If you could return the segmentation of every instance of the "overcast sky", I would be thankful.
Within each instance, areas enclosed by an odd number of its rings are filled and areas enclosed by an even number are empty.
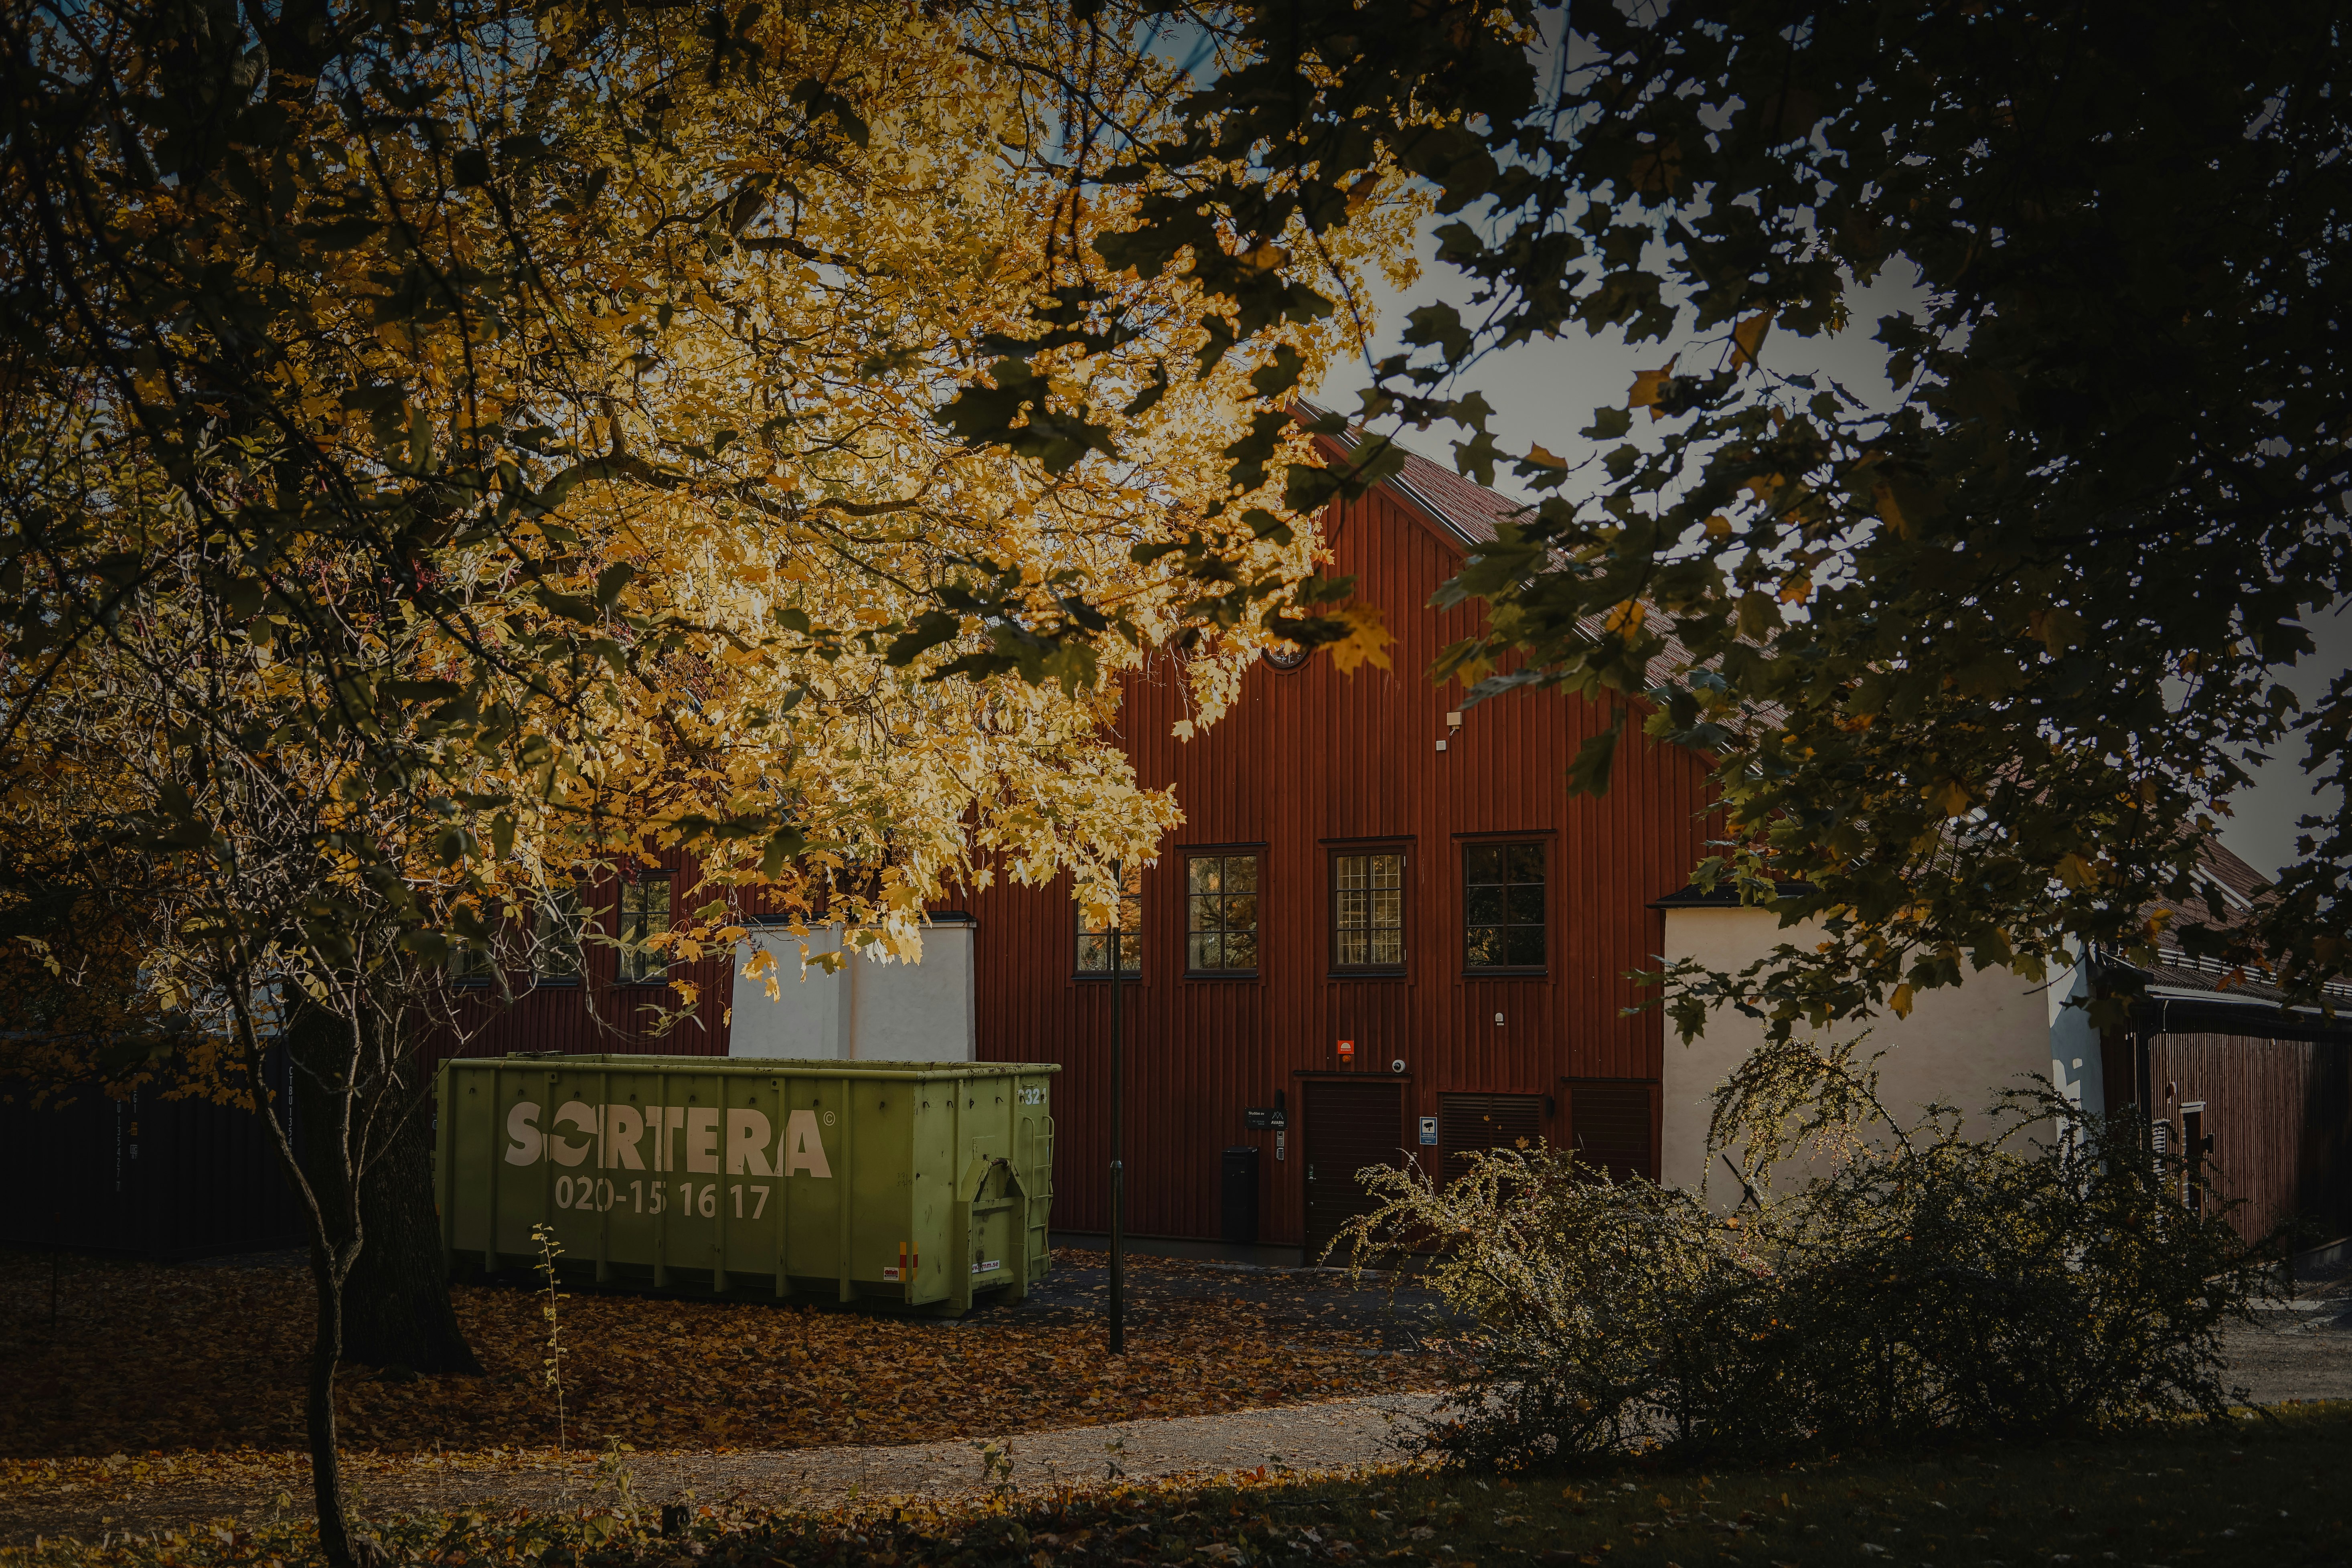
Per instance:
[[[1680,344],[1628,346],[1620,338],[1588,338],[1580,331],[1554,342],[1539,341],[1477,363],[1463,376],[1459,390],[1481,390],[1496,413],[1492,424],[1504,448],[1521,451],[1538,441],[1574,465],[1596,455],[1596,445],[1578,437],[1598,405],[1622,405],[1637,370],[1657,368]],[[1850,328],[1841,337],[1802,341],[1778,332],[1767,341],[1762,359],[1778,369],[1827,372],[1870,402],[1892,398],[1880,371],[1881,349],[1870,340],[1880,317],[1903,309],[1911,297],[1909,274],[1885,277],[1854,300]],[[2316,802],[2297,763],[2298,743],[2255,772],[2256,785],[2238,797],[2236,815],[2222,823],[2222,842],[2267,876],[2294,858],[2296,818],[2315,809],[2333,810],[2334,791]],[[1433,246],[1423,234],[1421,281],[1402,296],[1381,288],[1373,298],[1381,329],[1374,354],[1394,352],[1406,311],[1434,300],[1449,300],[1469,315],[1468,288],[1454,270],[1433,261]],[[2286,675],[2287,684],[2307,703],[2352,661],[2352,611],[2341,606],[2310,626],[2320,653]],[[1324,403],[1351,415],[1359,405],[1355,394],[1369,380],[1360,363],[1337,365],[1318,391]],[[1405,435],[1408,447],[1451,467],[1456,428],[1440,427]],[[1711,371],[1713,363],[1694,360],[1680,368]],[[1513,489],[1506,474],[1498,469],[1497,489]]]

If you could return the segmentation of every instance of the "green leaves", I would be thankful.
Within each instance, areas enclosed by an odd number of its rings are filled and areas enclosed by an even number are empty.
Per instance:
[[[1615,703],[1608,726],[1582,742],[1566,776],[1566,794],[1570,797],[1604,795],[1609,787],[1617,749],[1626,726],[1627,710],[1623,703]]]
[[[807,841],[796,828],[785,826],[775,829],[763,847],[761,862],[761,872],[763,878],[772,880],[781,876],[786,865],[801,854]]]
[[[846,140],[861,150],[870,145],[871,130],[852,101],[824,80],[810,77],[797,83],[787,94],[791,100],[803,108],[812,118],[830,118]],[[746,6],[744,16],[755,20],[762,9],[757,4]],[[739,26],[749,26],[748,20]]]
[[[967,443],[992,442],[1039,462],[1050,474],[1066,474],[1088,451],[1110,452],[1115,449],[1108,428],[1086,417],[1086,410],[1065,411],[1055,408],[1049,378],[1021,359],[1005,358],[990,366],[991,387],[970,383],[937,412],[940,422]]]
[[[1580,433],[1586,438],[1596,441],[1614,439],[1625,436],[1631,428],[1631,410],[1621,408],[1601,408],[1595,411],[1592,423]]]

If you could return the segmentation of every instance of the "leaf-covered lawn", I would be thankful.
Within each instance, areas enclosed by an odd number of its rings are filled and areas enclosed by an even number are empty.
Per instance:
[[[922,1440],[1253,1407],[1427,1384],[1431,1369],[1420,1357],[1370,1356],[1380,1340],[1359,1328],[1301,1330],[1283,1303],[1149,1294],[1156,1262],[1138,1260],[1147,1300],[1125,1356],[1114,1361],[1089,1313],[992,1313],[962,1325],[839,1310],[581,1294],[562,1301],[568,1446],[595,1449],[616,1438],[638,1449],[775,1448]],[[58,1331],[48,1330],[48,1258],[10,1253],[0,1260],[0,1458],[302,1450],[301,1390],[311,1311],[306,1278],[298,1270],[67,1261]],[[387,1379],[372,1368],[347,1367],[340,1387],[344,1447],[402,1453],[547,1447],[555,1439],[555,1401],[541,1379],[544,1299],[515,1288],[459,1287],[456,1307],[488,1375]]]
[[[779,1514],[704,1505],[680,1531],[664,1536],[659,1512],[611,1488],[567,1514],[474,1511],[376,1522],[393,1562],[456,1567],[537,1563],[553,1568],[1140,1568],[1144,1565],[1310,1568],[1380,1562],[1444,1568],[1506,1563],[1750,1568],[1852,1564],[2154,1564],[2168,1568],[2344,1563],[2352,1553],[2352,1405],[2338,1402],[2204,1426],[2186,1425],[2095,1441],[2011,1447],[1979,1444],[1927,1455],[1846,1457],[1696,1476],[1629,1467],[1590,1475],[1501,1478],[1391,1468],[1339,1478],[1231,1476],[1215,1484],[1073,1489],[1044,1496],[910,1508],[887,1502],[823,1512]],[[9,1568],[278,1568],[316,1557],[307,1524],[247,1530],[226,1522],[89,1547],[66,1542],[0,1552]]]

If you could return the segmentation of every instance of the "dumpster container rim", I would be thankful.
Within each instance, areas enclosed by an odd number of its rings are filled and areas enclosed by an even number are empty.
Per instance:
[[[895,1080],[1006,1076],[1015,1074],[1055,1074],[1063,1070],[1061,1064],[1045,1062],[961,1063],[856,1061],[836,1062],[828,1058],[761,1058],[623,1054],[527,1053],[500,1056],[445,1058],[449,1066],[534,1068],[551,1070],[572,1066],[593,1067],[664,1068],[682,1071],[732,1071],[756,1075],[788,1068],[838,1078],[864,1078]]]

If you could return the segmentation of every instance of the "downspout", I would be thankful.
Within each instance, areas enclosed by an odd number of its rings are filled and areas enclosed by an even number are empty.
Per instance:
[[[2151,1127],[2157,1118],[2151,1064],[2150,1034],[2143,1022],[2135,1026],[2136,1072],[2139,1102],[2145,1123]],[[2169,998],[2158,1001],[2158,1022],[2155,1035],[2168,1034]]]

